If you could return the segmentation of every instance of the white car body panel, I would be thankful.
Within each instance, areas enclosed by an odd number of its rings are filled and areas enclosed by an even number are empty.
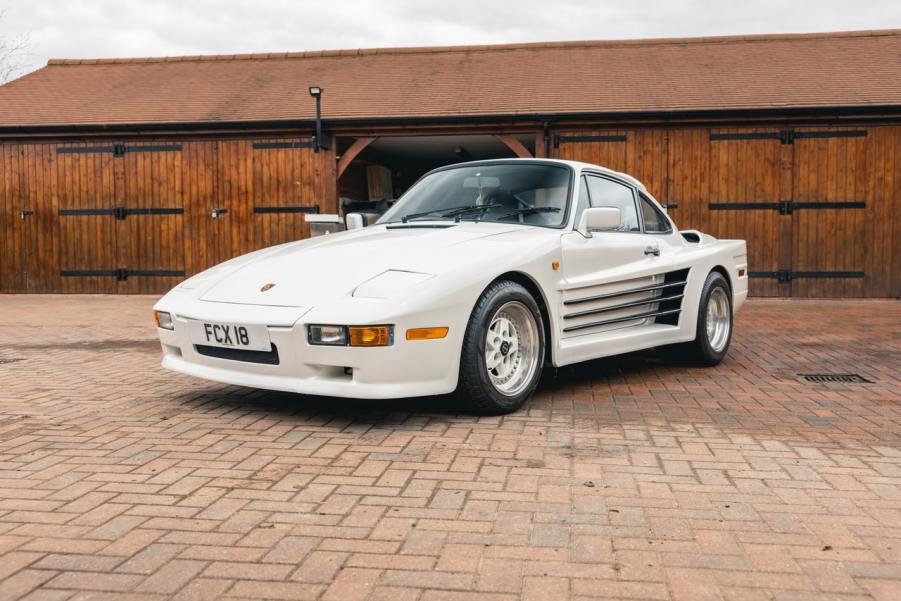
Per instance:
[[[466,221],[445,228],[425,227],[430,221],[416,221],[416,227],[372,226],[277,246],[237,258],[195,276],[167,293],[153,308],[173,314],[174,330],[159,329],[165,368],[214,381],[259,388],[321,395],[377,399],[451,393],[457,386],[463,335],[475,303],[489,284],[501,275],[514,273],[538,293],[548,321],[548,360],[557,366],[694,339],[700,293],[707,275],[715,268],[726,272],[733,292],[733,310],[739,310],[747,294],[747,267],[745,241],[716,239],[693,231],[699,243],[687,242],[675,227],[671,234],[597,232],[588,239],[575,230],[573,209],[564,228]],[[571,301],[663,281],[663,274],[688,270],[678,325],[663,325],[650,318],[567,332],[563,329],[591,320],[564,316],[572,313]],[[278,366],[200,355],[187,335],[189,319],[228,323],[266,325],[279,356]],[[394,344],[385,347],[313,346],[307,340],[307,324],[394,325]],[[650,194],[633,178],[588,164],[566,161],[543,161],[566,165],[576,172],[572,194],[578,194],[578,175],[584,170],[616,178]],[[408,328],[448,326],[446,339],[409,341],[403,335]],[[588,310],[604,306],[604,300],[582,303]],[[643,254],[647,246],[659,247],[659,256]]]

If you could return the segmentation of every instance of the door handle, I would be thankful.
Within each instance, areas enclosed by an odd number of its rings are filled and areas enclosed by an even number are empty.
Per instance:
[[[650,255],[659,256],[660,252],[659,247],[653,246],[649,246],[645,248],[644,253],[646,255]]]
[[[19,213],[20,219],[23,220],[27,217],[33,215],[35,211],[31,210],[20,210]]]
[[[211,211],[211,218],[216,219],[221,215],[222,215],[228,212],[228,208],[216,208]]]

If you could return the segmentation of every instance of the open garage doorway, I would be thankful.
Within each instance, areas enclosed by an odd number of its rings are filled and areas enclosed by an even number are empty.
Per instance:
[[[423,136],[399,136],[344,138],[338,138],[338,181],[339,209],[342,215],[351,212],[360,212],[373,219],[382,213],[425,173],[438,167],[467,161],[502,158],[529,157],[534,156],[535,134],[530,132],[518,134],[498,134]]]

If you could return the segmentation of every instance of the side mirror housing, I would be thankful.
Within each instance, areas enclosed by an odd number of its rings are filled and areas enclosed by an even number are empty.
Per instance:
[[[348,213],[345,218],[346,225],[346,229],[349,230],[358,229],[362,228],[366,225],[366,221],[363,214],[358,213]]]
[[[583,211],[577,229],[584,237],[592,237],[592,231],[603,231],[616,230],[620,227],[621,221],[621,213],[620,209],[613,207],[597,207],[593,208],[588,208]]]

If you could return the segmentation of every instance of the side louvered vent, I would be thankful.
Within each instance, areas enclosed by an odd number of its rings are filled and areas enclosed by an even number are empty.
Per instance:
[[[677,326],[687,281],[688,268],[648,277],[624,281],[571,291],[574,297],[564,300],[564,334],[574,335],[653,323]]]

